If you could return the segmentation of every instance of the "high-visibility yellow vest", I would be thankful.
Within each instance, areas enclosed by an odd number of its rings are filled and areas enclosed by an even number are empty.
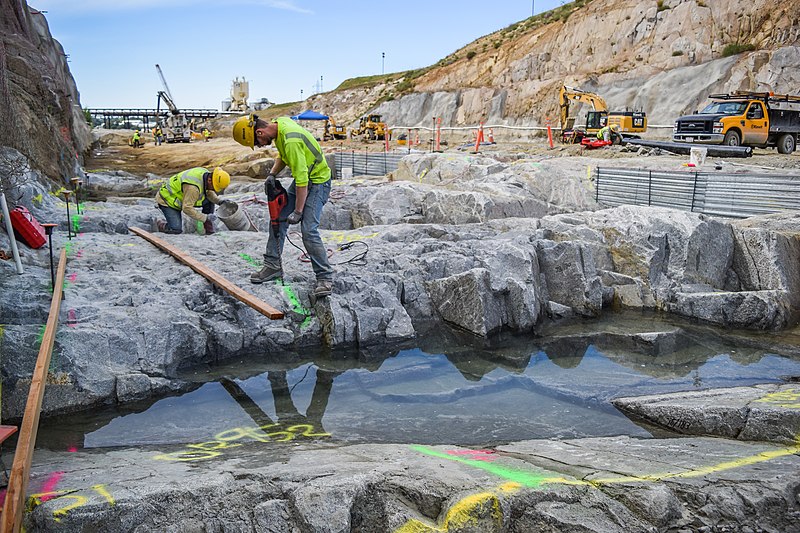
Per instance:
[[[160,193],[162,197],[170,207],[181,210],[182,206],[183,195],[182,186],[186,183],[196,186],[200,191],[200,195],[194,207],[201,207],[205,197],[205,193],[203,183],[203,176],[208,172],[206,168],[198,167],[186,170],[171,177],[161,186]]]

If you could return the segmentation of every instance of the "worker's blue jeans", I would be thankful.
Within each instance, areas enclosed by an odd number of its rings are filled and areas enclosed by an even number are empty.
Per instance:
[[[324,205],[328,201],[331,188],[331,179],[321,184],[308,183],[308,192],[301,220],[299,224],[305,249],[309,257],[317,280],[322,281],[332,281],[333,275],[333,269],[328,261],[326,249],[322,241],[319,231],[320,220]],[[295,210],[296,194],[294,181],[288,189],[288,202],[280,214],[279,234],[276,239],[271,227],[264,257],[264,265],[275,270],[282,270],[281,257],[289,225],[285,219]]]
[[[157,204],[164,215],[167,223],[167,227],[164,233],[181,234],[183,228],[181,211],[170,207]]]

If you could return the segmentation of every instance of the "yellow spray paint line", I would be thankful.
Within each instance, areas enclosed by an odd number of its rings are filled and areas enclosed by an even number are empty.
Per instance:
[[[625,476],[587,480],[572,480],[561,477],[547,477],[530,472],[509,468],[493,463],[457,457],[422,446],[411,446],[415,451],[475,467],[520,484],[526,487],[538,487],[546,483],[556,483],[576,485],[598,485],[637,482],[654,482],[670,479],[698,477],[751,465],[790,455],[800,454],[800,444],[794,446],[763,452],[754,455],[703,467],[694,468],[681,472],[674,472]]]
[[[495,493],[491,492],[483,492],[470,495],[460,500],[449,509],[446,515],[441,527],[430,525],[412,518],[394,532],[397,533],[429,533],[455,531],[460,531],[470,526],[477,527],[479,519],[488,515],[492,519],[494,529],[499,530],[503,522],[503,514],[498,495],[512,493],[520,488],[519,484],[511,482],[500,486]]]

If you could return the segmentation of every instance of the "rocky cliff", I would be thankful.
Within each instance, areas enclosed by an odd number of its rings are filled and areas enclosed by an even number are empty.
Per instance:
[[[800,80],[800,3],[774,0],[576,0],[557,9],[520,22],[476,40],[427,69],[391,76],[372,84],[311,97],[311,106],[351,121],[376,106],[390,124],[408,126],[429,125],[433,116],[442,117],[444,126],[473,125],[482,120],[495,124],[520,125],[543,124],[546,117],[557,118],[557,91],[562,84],[577,86],[603,95],[612,109],[635,108],[647,111],[651,124],[669,124],[678,116],[694,110],[704,102],[709,93],[739,90],[768,90],[780,93],[797,93]]]
[[[83,161],[83,154],[92,140],[81,110],[78,89],[67,65],[67,57],[61,45],[51,37],[45,16],[25,4],[24,0],[0,0],[0,145],[13,148],[24,154],[34,167],[53,180],[67,180],[77,174]]]

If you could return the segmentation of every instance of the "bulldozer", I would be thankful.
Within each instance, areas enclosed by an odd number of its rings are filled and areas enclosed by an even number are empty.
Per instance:
[[[329,118],[325,123],[323,137],[323,141],[328,141],[333,139],[340,140],[347,138],[347,128],[343,126],[337,125],[333,118]]]
[[[379,114],[370,114],[361,117],[359,123],[358,127],[353,129],[350,134],[354,137],[359,136],[363,136],[364,140],[383,140],[391,133],[384,122],[382,122],[382,116]]]
[[[636,134],[645,132],[647,128],[647,120],[646,113],[642,111],[609,112],[608,107],[604,99],[597,94],[564,85],[559,92],[559,101],[562,137],[562,142],[569,143],[580,143],[583,137],[594,135],[606,125],[617,125],[620,132],[628,137],[636,137]],[[585,126],[575,127],[576,118],[569,116],[570,102],[586,103],[592,105],[592,110],[587,113]]]

